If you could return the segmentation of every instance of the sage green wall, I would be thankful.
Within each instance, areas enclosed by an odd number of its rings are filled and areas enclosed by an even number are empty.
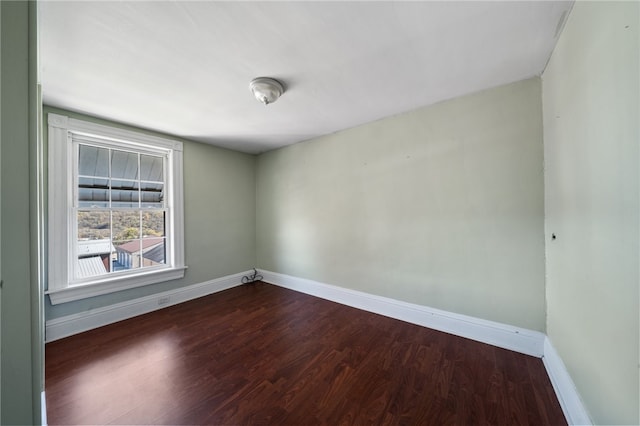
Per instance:
[[[116,303],[206,281],[254,268],[256,262],[255,247],[255,156],[224,149],[122,125],[46,106],[44,114],[52,112],[101,124],[106,124],[150,134],[172,138],[183,142],[184,166],[184,191],[185,261],[188,268],[183,279],[166,282],[58,305],[51,305],[47,297],[46,318],[50,319]]]
[[[640,111],[639,106],[640,61],[639,2],[576,2],[543,76],[545,163],[545,209],[547,238],[554,232],[558,238],[547,243],[547,333],[565,363],[594,421],[601,424],[639,424],[639,269],[639,178]]]
[[[0,302],[0,390],[1,424],[36,424],[40,422],[40,409],[42,342],[36,343],[41,329],[38,307],[38,294],[36,280],[32,273],[30,234],[30,183],[33,170],[30,160],[30,148],[34,146],[33,113],[37,98],[37,84],[34,71],[35,63],[29,61],[34,58],[35,36],[35,4],[24,2],[0,2],[0,101],[0,163],[0,259],[2,284]]]
[[[259,155],[257,170],[257,252],[259,268],[314,280],[369,293],[541,331],[545,330],[542,119],[540,79],[532,79],[477,93]]]

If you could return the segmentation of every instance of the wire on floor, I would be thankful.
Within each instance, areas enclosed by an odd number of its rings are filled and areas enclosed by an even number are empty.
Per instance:
[[[242,283],[245,284],[251,283],[262,280],[263,276],[257,273],[257,271],[254,267],[253,272],[253,274],[245,276],[242,277]]]

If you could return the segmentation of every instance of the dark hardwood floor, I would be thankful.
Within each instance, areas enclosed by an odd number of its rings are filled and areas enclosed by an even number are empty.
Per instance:
[[[253,283],[46,344],[46,397],[49,424],[265,424],[276,425],[409,424],[413,425],[474,424],[567,424],[540,359],[417,326],[263,283]]]

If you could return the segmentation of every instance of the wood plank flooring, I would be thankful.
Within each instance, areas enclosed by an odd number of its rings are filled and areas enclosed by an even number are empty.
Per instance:
[[[422,425],[519,424],[567,424],[540,359],[446,334],[263,283],[253,283],[46,344],[46,397],[49,424],[234,424],[287,425],[400,424]]]

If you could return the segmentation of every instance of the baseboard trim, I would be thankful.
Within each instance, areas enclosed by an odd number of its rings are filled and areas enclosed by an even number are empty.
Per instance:
[[[592,425],[592,421],[568,372],[560,356],[555,349],[548,337],[545,337],[544,344],[544,354],[542,359],[551,382],[555,391],[557,397],[567,421],[571,425]]]
[[[47,426],[47,419],[46,402],[46,398],[45,391],[41,391],[41,425],[43,426]]]
[[[545,334],[539,332],[495,322],[392,299],[310,280],[264,270],[259,270],[260,274],[264,277],[263,281],[276,285],[360,309],[415,324],[529,355],[539,357],[543,356]]]
[[[243,272],[184,287],[171,290],[91,310],[46,321],[45,336],[45,342],[50,342],[96,328],[160,309],[241,285],[241,280],[243,276],[253,273],[253,269]]]

